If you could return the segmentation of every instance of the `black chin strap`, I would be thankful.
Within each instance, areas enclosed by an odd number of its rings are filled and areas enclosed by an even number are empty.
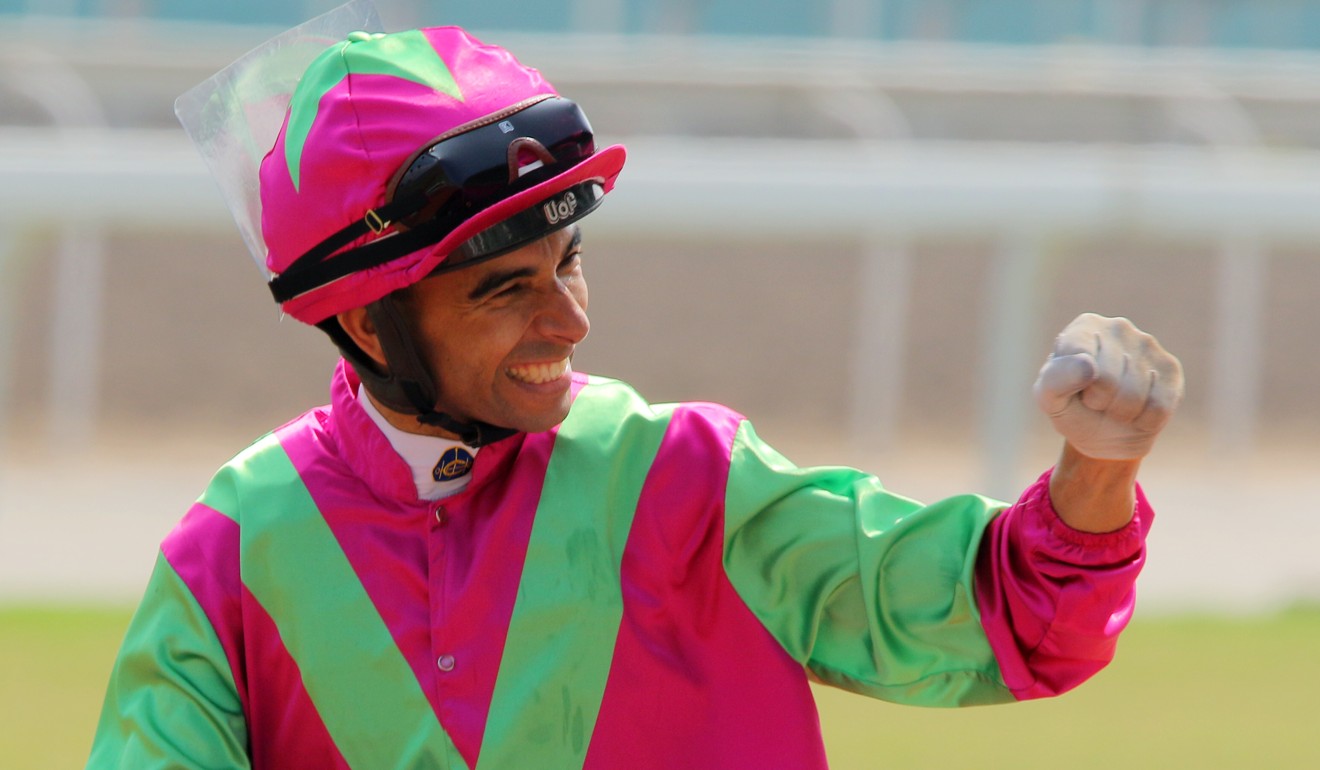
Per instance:
[[[388,368],[383,374],[374,360],[367,356],[345,331],[334,316],[316,325],[331,337],[344,357],[352,365],[368,391],[385,406],[400,413],[416,415],[419,423],[440,428],[454,434],[467,446],[478,447],[515,435],[516,430],[479,422],[462,422],[435,409],[438,397],[438,387],[408,331],[407,323],[392,294],[367,306],[367,311],[377,333]]]

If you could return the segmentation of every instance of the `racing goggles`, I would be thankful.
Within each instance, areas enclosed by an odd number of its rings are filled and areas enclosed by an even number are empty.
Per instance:
[[[496,204],[565,172],[595,153],[593,132],[582,110],[572,101],[547,94],[445,133],[412,155],[388,185],[385,204],[320,242],[268,283],[275,300],[281,303],[356,272],[380,265],[440,242],[467,221]],[[477,232],[457,246],[434,272],[443,272],[504,254],[581,218],[601,203],[605,190],[597,181],[582,181]],[[346,252],[337,251],[367,233],[384,234],[388,235]]]

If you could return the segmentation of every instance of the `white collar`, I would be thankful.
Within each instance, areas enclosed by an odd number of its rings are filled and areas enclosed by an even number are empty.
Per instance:
[[[364,410],[384,434],[391,445],[408,465],[416,485],[419,499],[434,501],[462,492],[470,480],[472,463],[480,449],[468,446],[459,441],[402,431],[388,422],[370,399],[363,386],[359,385],[357,397]]]

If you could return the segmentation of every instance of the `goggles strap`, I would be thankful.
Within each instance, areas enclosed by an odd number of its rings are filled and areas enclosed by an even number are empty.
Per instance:
[[[344,244],[370,231],[366,218],[349,226],[301,257],[284,272],[269,281],[268,287],[277,303],[282,303],[340,278],[400,258],[439,241],[452,229],[455,223],[446,218],[435,219],[413,228],[339,254],[323,262],[319,255],[325,245],[346,233]],[[382,219],[389,213],[383,208],[374,210]]]
[[[369,232],[379,234],[398,220],[406,217],[420,210],[428,201],[424,194],[418,193],[373,209],[368,210],[362,218],[355,221],[330,236],[301,256],[290,266],[286,273],[305,270],[319,263],[341,248]]]
[[[357,232],[356,238],[369,230],[366,218],[355,222],[300,258],[284,272],[269,281],[268,286],[276,302],[281,303],[348,275],[395,260],[439,242],[460,223],[452,216],[441,216],[408,229],[323,260],[320,255],[326,245],[350,230]],[[475,235],[457,249],[459,259],[449,258],[440,269],[451,269],[506,253],[549,232],[577,221],[600,205],[604,192],[598,181],[588,181],[571,187]],[[400,211],[393,203],[373,211],[384,218],[392,217]],[[571,209],[563,208],[570,197],[575,203]],[[545,207],[551,204],[562,208],[554,211]]]

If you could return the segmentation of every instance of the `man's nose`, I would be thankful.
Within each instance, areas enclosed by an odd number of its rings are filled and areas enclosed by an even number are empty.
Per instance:
[[[547,336],[572,344],[577,344],[587,336],[590,326],[584,300],[567,285],[557,282],[555,290],[546,298],[540,317],[541,328]]]

